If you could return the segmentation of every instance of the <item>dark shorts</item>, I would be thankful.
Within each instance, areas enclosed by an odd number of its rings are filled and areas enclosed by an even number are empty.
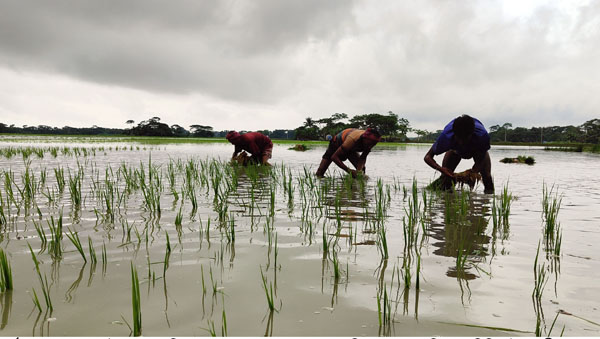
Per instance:
[[[335,140],[331,140],[327,149],[322,158],[324,159],[331,160],[332,155],[341,147],[341,142],[339,142],[334,139]],[[347,160],[350,155],[355,155],[353,156],[358,157],[358,153],[355,151],[348,151],[350,152],[345,152],[345,154],[339,159],[343,161]]]
[[[341,145],[341,143],[337,141],[337,138],[333,138],[335,139],[330,140],[328,147],[322,158],[325,159],[331,159],[332,156],[337,150]]]

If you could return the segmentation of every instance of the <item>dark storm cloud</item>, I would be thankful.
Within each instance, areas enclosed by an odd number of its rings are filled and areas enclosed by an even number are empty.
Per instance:
[[[285,59],[287,55],[309,40],[334,40],[353,24],[351,1],[232,1],[2,1],[0,16],[0,62],[6,66],[19,69],[64,73],[83,80],[150,90],[182,93],[197,92],[235,100],[269,101],[282,94],[284,90],[280,85],[284,78],[299,71]]]
[[[57,112],[65,111],[64,117],[78,115],[99,90],[110,88],[90,111],[108,110],[112,112],[145,111],[157,105],[178,121],[181,112],[213,114],[212,124],[219,128],[295,128],[307,117],[320,118],[343,111],[350,115],[392,111],[410,120],[414,127],[434,129],[459,113],[473,114],[489,125],[511,122],[515,125],[579,124],[596,116],[600,104],[597,81],[600,76],[600,1],[491,0],[487,1],[304,0],[206,1],[0,1],[0,69],[1,81],[27,78],[14,96],[0,90],[0,112],[13,112],[14,116],[28,116],[34,123],[39,107],[26,98],[32,83],[40,85],[32,95],[46,96]],[[72,86],[53,88],[54,82],[66,78],[73,80]],[[121,113],[101,116],[107,121],[122,121]],[[93,125],[98,117],[94,114],[88,117]],[[76,109],[71,108],[74,101],[80,102]]]

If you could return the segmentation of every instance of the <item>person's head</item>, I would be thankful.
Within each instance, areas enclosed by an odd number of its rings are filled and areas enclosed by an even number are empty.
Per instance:
[[[241,136],[239,132],[232,130],[227,133],[226,138],[230,143],[235,144],[236,142]]]
[[[466,114],[458,117],[454,120],[452,128],[454,135],[455,140],[460,144],[464,144],[469,142],[475,130],[475,122],[473,118]]]
[[[362,135],[361,138],[364,146],[370,149],[371,148],[375,146],[381,139],[381,135],[377,129],[369,127]]]

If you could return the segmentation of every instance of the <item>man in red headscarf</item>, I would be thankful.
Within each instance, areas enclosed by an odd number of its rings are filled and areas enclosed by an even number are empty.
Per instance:
[[[347,173],[351,173],[353,177],[357,176],[358,172],[365,172],[365,165],[367,156],[371,150],[381,139],[381,135],[376,129],[372,128],[365,130],[350,128],[342,131],[331,138],[328,148],[323,156],[319,167],[316,173],[316,176],[323,177],[325,173],[332,161],[339,167]],[[344,164],[345,159],[349,160],[356,169],[351,169]],[[359,157],[358,152],[362,152]]]
[[[236,131],[231,131],[226,134],[226,139],[235,146],[235,148],[232,159],[236,157],[237,154],[243,151],[246,151],[251,154],[252,160],[260,164],[271,166],[268,161],[272,156],[273,145],[270,138],[258,132],[252,132],[241,134]]]

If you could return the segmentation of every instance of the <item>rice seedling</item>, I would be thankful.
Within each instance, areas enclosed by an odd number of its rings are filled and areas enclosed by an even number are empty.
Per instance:
[[[181,227],[182,225],[182,217],[183,219],[182,212],[182,206],[181,206],[178,213],[175,218],[175,226]]]
[[[274,311],[278,312],[278,311],[275,306],[274,299],[273,283],[271,282],[267,283],[267,279],[264,274],[261,266],[260,270],[262,281],[263,289],[264,289],[268,307],[270,312]]]
[[[534,305],[534,309],[536,317],[536,327],[535,331],[537,337],[542,335],[542,327],[544,322],[544,318],[543,309],[541,303],[543,292],[548,279],[545,263],[538,265],[539,252],[540,248],[539,242],[538,245],[533,269],[534,279],[534,288],[532,292],[532,300]]]
[[[233,213],[230,213],[229,220],[228,224],[229,224],[228,230],[226,232],[227,243],[235,243],[235,222]]]
[[[141,336],[142,332],[142,326],[141,303],[138,273],[132,262],[131,263],[131,280],[132,302],[133,324],[133,336]]]
[[[72,204],[74,208],[78,209],[81,207],[82,199],[81,189],[83,178],[83,167],[79,166],[79,169],[72,175],[69,169],[69,190]]]
[[[0,194],[0,226],[3,226],[7,224],[7,219],[6,214],[4,210],[5,206],[2,194]],[[8,209],[11,207],[7,206],[7,210]]]
[[[217,337],[214,321],[210,320],[207,320],[207,328],[204,328],[204,330],[205,330],[209,333],[211,337]]]
[[[78,233],[73,231],[69,229],[69,233],[67,233],[67,237],[69,238],[80,254],[85,262],[87,262],[87,261]]]
[[[47,221],[50,231],[51,239],[49,245],[49,252],[54,260],[58,260],[62,258],[62,244],[63,234],[62,230],[63,226],[63,220],[62,211],[61,211],[57,220],[56,221],[52,215],[50,221]]]
[[[227,335],[227,320],[225,306],[224,299],[224,295],[223,298],[223,303],[222,318],[221,335],[222,337],[226,337]]]
[[[146,184],[146,178],[144,166],[141,163],[140,170],[136,170],[136,171],[144,199],[143,204],[146,210],[151,213],[151,216],[160,219],[161,213],[160,197],[162,190],[162,185],[161,176],[157,166],[152,165],[151,159],[150,157],[148,165],[148,181]]]
[[[392,315],[392,303],[391,296],[388,296],[387,287],[385,284],[383,287],[383,292],[377,293],[377,307],[378,311],[379,331],[379,336],[387,336],[391,335]]]
[[[8,171],[4,171],[4,188],[6,193],[7,199],[7,203],[8,205],[11,201],[14,205],[18,205],[17,204],[15,197],[13,188],[14,178],[14,173],[9,169]],[[7,208],[7,209],[10,214],[10,208],[11,207]]]
[[[543,232],[546,251],[553,253],[556,257],[560,256],[560,252],[562,240],[562,231],[558,219],[558,215],[561,205],[562,197],[559,197],[558,192],[553,193],[554,187],[549,190],[545,184],[543,185],[542,208],[542,217],[544,224]]]
[[[36,292],[34,288],[32,288],[32,292],[33,294],[31,297],[35,307],[37,308],[40,313],[42,312],[41,303],[40,305],[39,299]]]
[[[386,229],[385,225],[381,225],[378,229],[377,233],[378,237],[378,241],[377,243],[380,254],[382,259],[388,259],[389,257],[387,240]]]
[[[11,265],[8,259],[4,250],[0,247],[0,292],[4,292],[8,290],[13,290],[13,281],[12,270]]]
[[[23,184],[23,189],[19,189],[18,185],[17,188],[22,198],[26,205],[28,205],[35,201],[35,195],[37,191],[37,184],[35,176],[30,166],[32,161],[25,161],[25,172],[21,175],[21,179]]]
[[[47,174],[47,170],[45,167],[41,169],[39,174],[40,174],[39,186],[42,187],[46,185]]]
[[[332,260],[334,275],[334,283],[337,284],[342,274],[342,272],[340,268],[339,261],[338,257],[337,252],[334,251],[332,256]]]
[[[52,313],[53,306],[50,295],[50,289],[46,275],[45,274],[43,279],[41,273],[39,266],[39,262],[34,252],[29,243],[27,243],[32,259],[34,263],[35,269],[38,276],[46,305],[46,309],[50,310]],[[37,300],[37,295],[35,295],[35,299]],[[37,303],[39,306],[39,301]]]

